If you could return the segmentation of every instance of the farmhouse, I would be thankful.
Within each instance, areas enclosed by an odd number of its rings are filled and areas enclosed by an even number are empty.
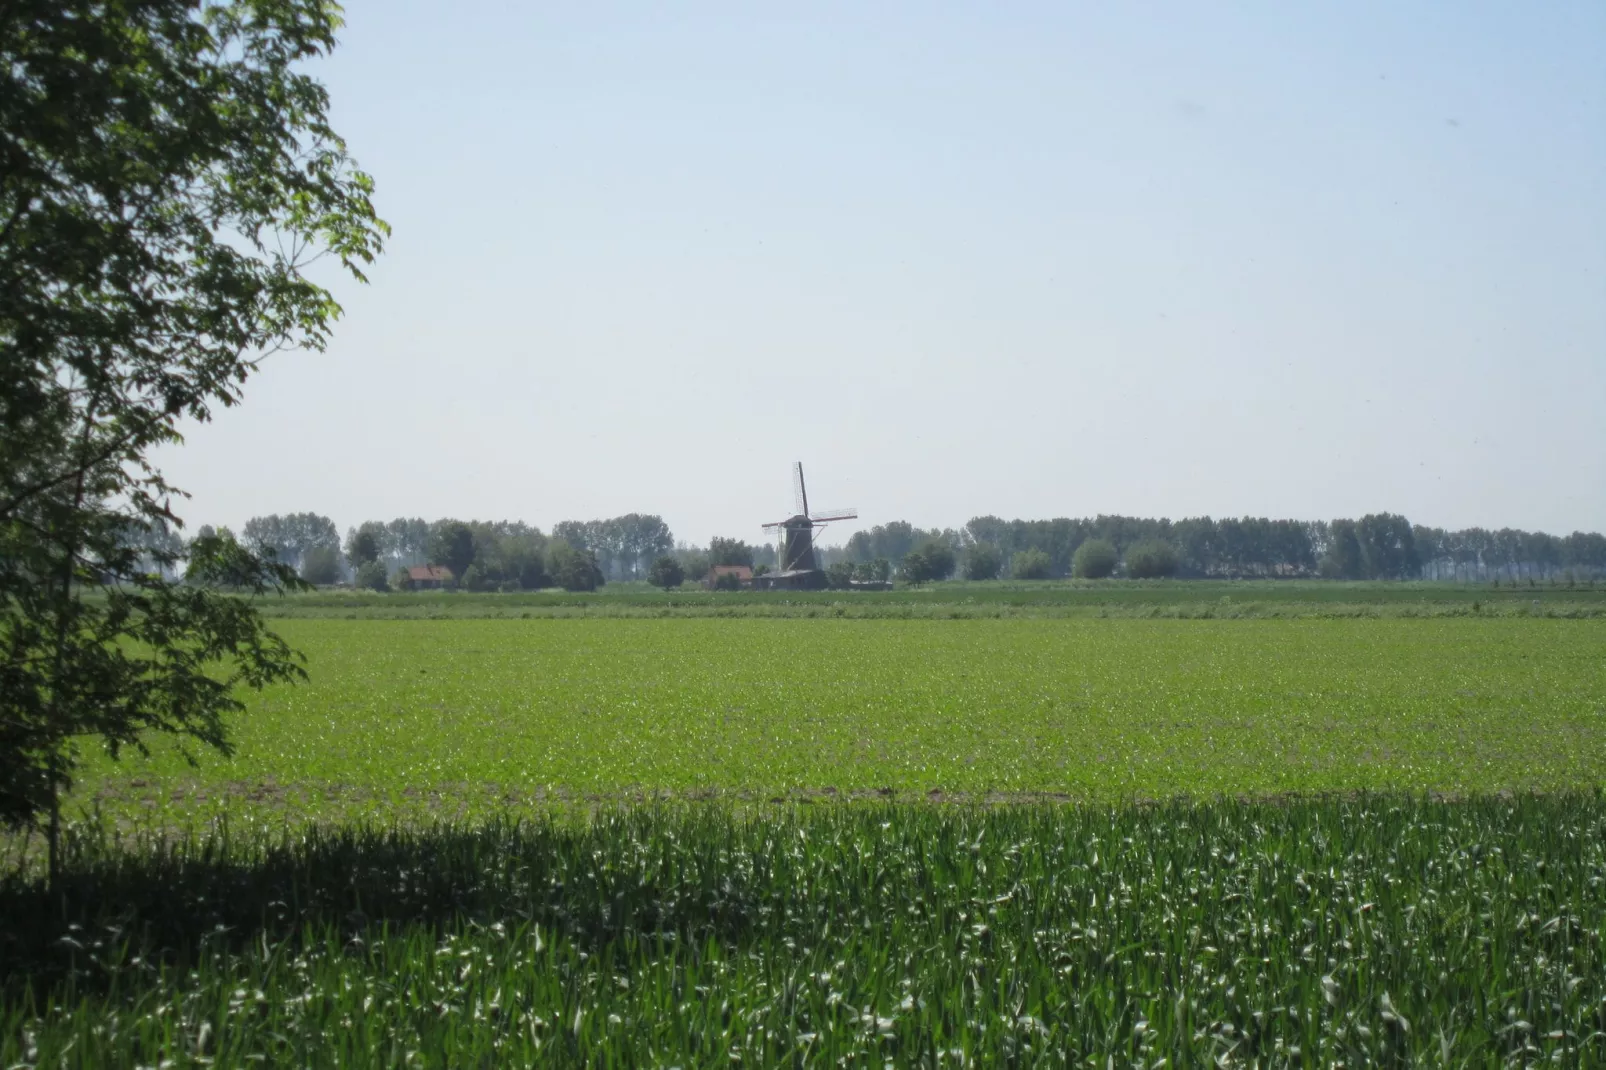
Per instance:
[[[410,585],[414,590],[437,589],[442,587],[454,577],[451,570],[442,566],[426,565],[410,567],[407,571],[407,577]]]
[[[703,582],[704,586],[711,589],[715,587],[722,576],[730,575],[735,577],[739,584],[743,587],[751,587],[753,583],[753,571],[750,566],[742,565],[716,565],[711,567]]]

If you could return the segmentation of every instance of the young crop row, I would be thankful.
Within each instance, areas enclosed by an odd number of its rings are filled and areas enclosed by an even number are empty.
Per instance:
[[[1113,808],[801,807],[756,817],[717,807],[624,808],[583,824],[501,822],[410,831],[351,828],[271,841],[228,835],[121,850],[79,841],[60,898],[16,877],[0,889],[0,1065],[546,1066],[1114,1066],[1602,1065],[1606,1051],[1606,799],[1593,794],[1441,802],[1417,797]]]

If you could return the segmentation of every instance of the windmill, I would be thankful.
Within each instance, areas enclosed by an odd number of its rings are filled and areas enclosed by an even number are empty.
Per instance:
[[[825,573],[818,567],[813,544],[813,530],[831,522],[858,518],[857,509],[839,509],[810,513],[802,464],[798,462],[793,465],[794,514],[785,520],[764,524],[764,530],[777,534],[779,543],[778,571],[762,578],[764,587],[799,588],[817,588],[826,586]]]

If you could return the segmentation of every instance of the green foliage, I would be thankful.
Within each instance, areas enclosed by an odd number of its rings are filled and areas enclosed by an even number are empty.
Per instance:
[[[430,563],[448,568],[456,579],[462,580],[477,556],[473,531],[468,525],[456,520],[443,520],[434,525],[429,542],[428,559]]]
[[[648,582],[655,586],[668,590],[681,586],[685,579],[685,574],[679,562],[673,556],[663,555],[654,561],[649,571]]]
[[[383,526],[373,522],[369,522],[350,532],[346,545],[346,558],[354,569],[360,569],[365,565],[378,561],[383,549],[385,533]]]
[[[891,562],[886,557],[878,557],[868,561],[860,562],[855,567],[854,579],[863,582],[885,582],[890,579],[892,572]]]
[[[74,854],[61,898],[18,883],[0,891],[7,955],[0,959],[0,1065],[132,1066],[214,1059],[217,1066],[406,1064],[439,1067],[685,1065],[802,1066],[1597,1066],[1606,987],[1599,933],[1606,929],[1606,803],[1596,794],[1444,802],[1413,796],[1109,807],[888,805],[771,807],[757,814],[718,807],[603,807],[593,819],[355,828],[170,841],[125,854],[90,841]]]
[[[996,579],[1002,567],[1002,557],[996,546],[990,543],[973,543],[965,550],[963,575],[965,579],[975,581]]]
[[[855,565],[849,561],[839,561],[825,568],[828,587],[835,590],[849,589],[855,577],[856,572]]]
[[[1127,572],[1132,578],[1143,579],[1174,576],[1178,568],[1178,556],[1172,544],[1159,540],[1146,540],[1128,547],[1125,557]]]
[[[303,579],[314,585],[329,585],[338,582],[341,577],[341,566],[338,549],[327,546],[315,546],[302,554],[300,573]]]
[[[714,590],[725,592],[732,592],[741,590],[742,586],[741,579],[734,573],[726,572],[718,575],[715,579],[713,586]]]
[[[1327,551],[1320,561],[1320,573],[1324,578],[1352,580],[1365,578],[1366,566],[1355,523],[1350,520],[1334,520],[1329,527]]]
[[[1050,578],[1052,563],[1048,554],[1040,550],[1022,550],[1013,555],[1010,569],[1012,578],[1023,580],[1040,580]]]
[[[298,566],[307,554],[316,549],[334,550],[338,555],[340,543],[338,531],[332,519],[315,513],[308,512],[298,514],[259,516],[250,518],[242,528],[241,539],[250,548],[260,553],[273,555],[280,561]]]
[[[901,575],[909,582],[915,584],[944,579],[952,575],[956,564],[956,556],[950,544],[939,539],[928,539],[905,555],[900,570]]]
[[[323,348],[340,307],[305,270],[326,256],[355,276],[379,251],[385,229],[370,205],[371,180],[355,168],[327,121],[327,94],[305,68],[335,45],[336,11],[320,0],[260,0],[200,5],[190,0],[152,0],[136,4],[26,0],[0,10],[0,419],[0,821],[28,824],[51,806],[79,761],[72,740],[99,736],[113,751],[161,733],[226,748],[223,716],[240,709],[239,691],[297,677],[300,668],[283,642],[263,628],[250,603],[211,591],[212,578],[259,593],[298,583],[293,573],[218,535],[191,544],[185,585],[165,576],[180,563],[176,551],[129,546],[129,534],[179,526],[169,504],[181,496],[154,465],[155,450],[179,443],[183,421],[208,421],[215,407],[237,404],[260,355],[287,348]]]
[[[1109,577],[1114,572],[1119,560],[1115,547],[1108,541],[1101,539],[1088,539],[1079,546],[1072,557],[1072,575],[1078,578],[1097,579]]]
[[[467,590],[477,592],[484,592],[497,590],[497,583],[488,577],[484,569],[479,564],[471,564],[462,574],[458,581],[460,587]]]
[[[604,578],[594,554],[590,551],[578,550],[562,539],[552,539],[548,546],[547,573],[556,584],[571,592],[593,591],[604,584]]]
[[[1413,528],[1406,518],[1397,514],[1368,514],[1355,523],[1355,535],[1364,564],[1363,571],[1366,579],[1404,579],[1416,576],[1421,566],[1416,549]]]
[[[682,566],[685,577],[695,581],[701,581],[706,577],[712,566],[709,557],[705,552],[694,549],[681,549],[676,551],[676,557]]]
[[[753,566],[753,548],[743,541],[719,537],[715,537],[711,540],[708,555],[710,566],[728,565]]]
[[[377,561],[370,561],[361,565],[355,570],[354,581],[354,586],[359,589],[383,592],[389,590],[385,568],[383,564]]]
[[[553,537],[561,539],[577,550],[590,553],[604,573],[631,579],[638,579],[644,564],[673,550],[674,540],[666,523],[657,515],[633,513],[603,520],[579,521],[562,521],[553,527]]]

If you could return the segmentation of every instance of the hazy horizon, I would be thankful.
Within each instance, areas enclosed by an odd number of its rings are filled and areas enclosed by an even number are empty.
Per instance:
[[[1166,10],[822,5],[772,15],[708,4],[540,9],[483,0],[453,6],[350,0],[342,48],[313,70],[331,88],[334,124],[377,183],[376,205],[396,232],[368,287],[337,286],[347,313],[327,354],[279,355],[245,388],[245,401],[161,456],[190,526],[312,510],[348,525],[398,516],[519,519],[541,526],[637,511],[662,514],[679,539],[763,538],[759,525],[790,511],[789,463],[804,461],[813,503],[858,506],[864,528],[896,519],[955,528],[973,516],[1264,516],[1318,520],[1389,510],[1431,526],[1606,531],[1606,6],[1582,2],[1543,6],[1339,4]]]

